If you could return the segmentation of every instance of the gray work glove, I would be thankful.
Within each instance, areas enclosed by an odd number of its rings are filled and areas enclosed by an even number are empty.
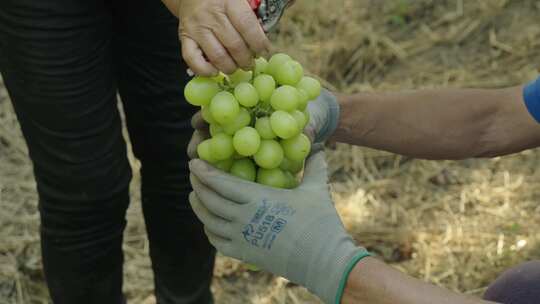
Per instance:
[[[190,203],[195,213],[204,224],[206,233],[210,241],[221,253],[254,265],[306,287],[327,303],[339,303],[349,273],[359,260],[368,255],[365,249],[356,246],[346,231],[334,207],[327,184],[327,168],[323,152],[318,152],[308,159],[302,184],[294,190],[277,189],[242,180],[215,169],[203,161],[197,159],[190,161],[191,181],[194,191],[190,196]]]
[[[191,119],[191,124],[194,129],[194,133],[193,133],[187,148],[187,153],[190,159],[198,158],[197,151],[197,147],[201,142],[210,137],[208,128],[208,124],[202,119],[201,111],[196,112]]]
[[[310,120],[304,131],[311,140],[314,145],[322,145],[335,131],[338,125],[340,114],[340,108],[336,96],[326,89],[322,89],[320,96],[315,100],[308,103],[308,111],[310,115]]]

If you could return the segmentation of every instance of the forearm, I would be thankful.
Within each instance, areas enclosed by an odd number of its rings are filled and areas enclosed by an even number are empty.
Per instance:
[[[374,148],[414,157],[432,159],[456,159],[493,156],[513,153],[540,145],[540,126],[529,115],[522,101],[522,86],[504,89],[490,90],[468,89],[447,89],[416,91],[412,92],[375,94],[365,93],[349,96],[339,95],[341,114],[339,125],[333,137],[335,141]]]
[[[493,303],[474,298],[461,295],[454,293],[442,288],[434,286],[408,276],[380,262],[373,258],[366,258],[358,263],[349,276],[347,285],[344,291],[341,304],[361,304],[365,303],[374,304],[430,304],[434,303],[441,304],[482,304]]]

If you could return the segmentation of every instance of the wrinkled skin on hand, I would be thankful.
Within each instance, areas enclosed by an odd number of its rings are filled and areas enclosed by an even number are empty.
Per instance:
[[[192,126],[195,130],[189,143],[187,151],[188,156],[192,159],[198,158],[197,151],[197,147],[201,142],[210,137],[208,129],[208,125],[202,118],[201,112],[199,110],[192,118],[191,122]]]
[[[221,71],[228,74],[232,73],[238,68],[248,69],[252,64],[254,56],[267,50],[270,44],[258,19],[246,0],[162,0],[169,10],[180,19],[179,36],[182,46],[182,56],[194,73],[203,76],[212,76]]]

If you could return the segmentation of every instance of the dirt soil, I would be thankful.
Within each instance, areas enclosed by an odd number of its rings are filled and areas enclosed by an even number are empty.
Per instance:
[[[532,150],[511,156],[485,160],[439,161],[418,160],[357,147],[338,145],[327,150],[336,205],[348,229],[360,244],[366,246],[391,265],[411,275],[459,292],[480,295],[502,270],[524,261],[540,258],[540,158],[540,151]],[[522,84],[535,78],[540,71],[540,0],[401,0],[391,1],[369,0],[301,0],[287,12],[277,33],[271,35],[277,50],[284,51],[296,58],[331,89],[350,92],[416,89],[430,87],[475,87],[494,88]],[[7,93],[0,81],[0,303],[50,303],[44,283],[39,249],[37,199],[31,164]],[[223,257],[218,257],[213,288],[217,303],[319,303],[305,289],[265,273],[248,271],[242,263]],[[148,245],[140,209],[138,161],[131,157],[135,175],[132,185],[132,199],[125,236],[125,291],[130,303],[154,304]]]

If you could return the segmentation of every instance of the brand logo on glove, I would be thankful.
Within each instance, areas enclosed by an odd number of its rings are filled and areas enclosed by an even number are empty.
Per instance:
[[[287,223],[287,218],[297,212],[287,204],[289,203],[271,202],[265,198],[259,204],[259,206],[249,224],[245,226],[242,232],[244,238],[249,244],[266,249],[271,249],[275,239],[284,229]]]

